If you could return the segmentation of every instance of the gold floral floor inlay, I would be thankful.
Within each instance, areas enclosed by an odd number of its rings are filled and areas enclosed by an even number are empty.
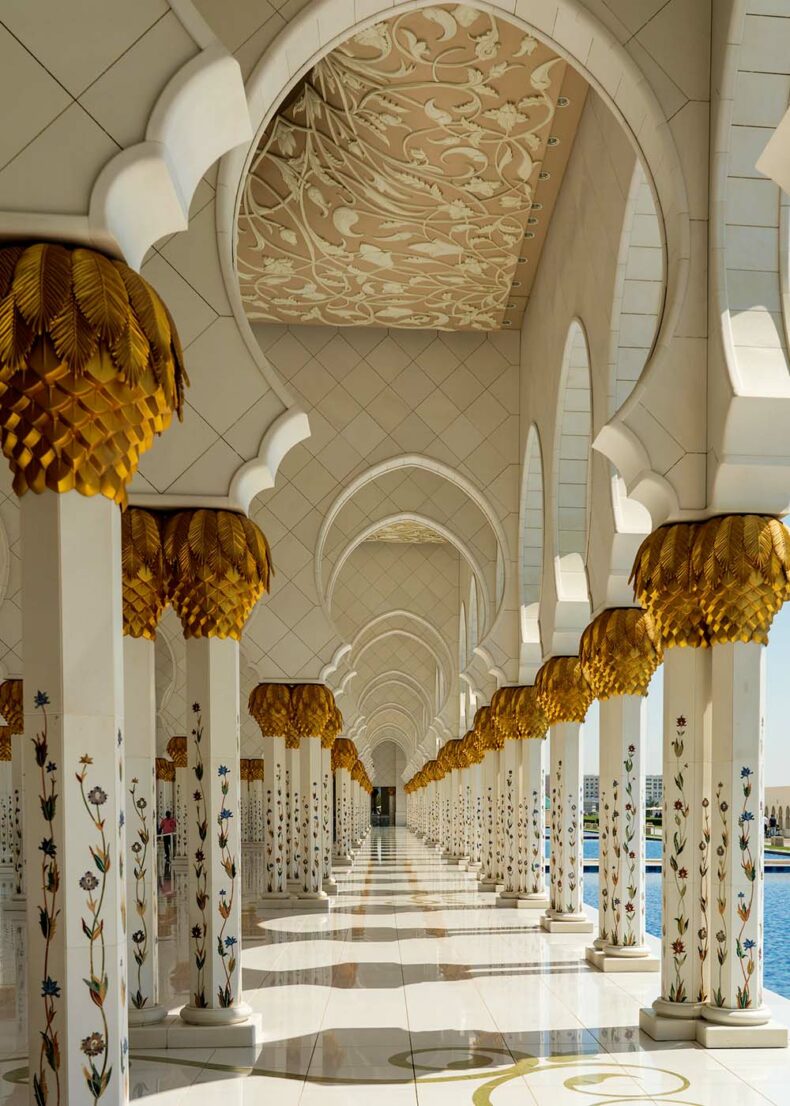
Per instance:
[[[132,1054],[132,1080],[135,1062],[198,1068],[202,1071],[251,1077],[284,1079],[330,1086],[383,1086],[415,1082],[419,1085],[469,1084],[477,1081],[479,1086],[466,1088],[473,1106],[496,1106],[496,1090],[521,1079],[539,1079],[543,1073],[561,1071],[567,1075],[560,1082],[564,1088],[587,1098],[591,1105],[606,1106],[629,1102],[667,1103],[673,1106],[705,1106],[693,1099],[676,1097],[691,1090],[690,1081],[681,1074],[665,1068],[645,1067],[581,1055],[532,1056],[497,1048],[470,1049],[439,1047],[396,1053],[388,1059],[394,1070],[391,1077],[355,1078],[297,1073],[255,1066],[224,1064],[170,1057],[162,1054]],[[20,1067],[4,1073],[3,1080],[13,1084],[28,1084],[28,1068]],[[437,1064],[426,1062],[434,1056],[444,1067],[437,1071]],[[496,1068],[492,1072],[479,1069]]]

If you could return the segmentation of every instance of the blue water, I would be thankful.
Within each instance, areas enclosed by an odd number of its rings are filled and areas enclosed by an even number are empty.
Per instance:
[[[599,858],[599,841],[597,837],[592,838],[586,837],[583,843],[583,855],[585,859]],[[650,860],[660,860],[662,855],[662,844],[660,840],[651,840],[646,840],[646,857]],[[549,840],[547,837],[545,845],[545,854],[548,859],[550,853],[550,847]]]
[[[790,998],[790,893],[790,871],[784,872],[765,872],[765,927],[764,944],[765,952],[764,981],[767,988]],[[648,871],[646,877],[646,926],[649,933],[660,936],[662,907],[661,896],[661,873]],[[584,871],[584,901],[597,908],[599,896],[599,877],[597,871]],[[655,842],[648,842],[648,849]]]

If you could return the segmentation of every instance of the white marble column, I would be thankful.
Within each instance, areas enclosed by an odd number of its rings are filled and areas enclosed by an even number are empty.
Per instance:
[[[475,872],[480,872],[481,866],[483,831],[483,804],[484,790],[482,761],[476,760],[467,770],[469,778],[470,798],[470,843],[469,852],[470,856],[469,869]]]
[[[651,955],[645,939],[645,770],[646,700],[642,695],[631,694],[614,696],[600,701],[601,756],[607,773],[606,801],[608,806],[608,874],[609,904],[606,939],[601,950],[603,960],[596,965],[608,970],[621,968],[623,959],[640,961],[632,970],[657,970],[660,963]]]
[[[324,847],[323,842],[323,760],[320,734],[308,736],[302,733],[300,740],[299,757],[299,774],[302,846],[301,851],[303,859],[302,881],[298,896],[300,907],[327,910],[329,905],[328,895],[323,888]]]
[[[157,914],[156,798],[155,791],[156,727],[155,642],[144,637],[135,638],[127,635],[123,640],[124,703],[126,736],[126,888],[128,917],[129,1025],[142,1025],[161,1021],[167,1012],[159,1001]]]
[[[711,650],[712,755],[711,760],[711,901],[715,906],[715,922],[711,928],[711,975],[707,1001],[701,1009],[705,1024],[698,1027],[698,1040],[707,1046],[787,1046],[787,1029],[778,1025],[768,1026],[772,1014],[763,1001],[764,917],[763,835],[765,650],[762,644],[740,642],[714,645]]]
[[[262,759],[256,759],[253,763],[256,774],[251,783],[252,840],[255,845],[262,845],[264,838],[264,815],[263,794],[264,780],[261,776],[261,771],[266,772]]]
[[[546,890],[545,861],[546,806],[545,801],[545,740],[541,738],[526,738],[519,741],[522,771],[522,796],[521,807],[524,838],[519,888],[519,898],[534,907],[547,907],[549,903]]]
[[[335,864],[344,867],[350,866],[352,862],[351,837],[351,779],[349,769],[341,765],[337,769],[335,775],[335,788],[336,850]]]
[[[300,781],[300,751],[298,738],[291,738],[286,743],[286,776],[288,816],[287,847],[288,868],[287,873],[288,888],[296,894],[302,886],[303,872],[301,796]]]
[[[498,890],[496,875],[496,847],[497,843],[496,828],[497,795],[498,777],[497,766],[498,750],[487,748],[482,764],[483,800],[482,806],[483,830],[480,877],[478,887],[480,891],[488,892]]]
[[[662,874],[663,926],[661,964],[661,994],[651,1008],[640,1012],[640,1026],[656,1039],[695,1039],[696,1023],[709,996],[711,955],[715,955],[715,933],[719,930],[718,917],[710,898],[710,868],[715,859],[715,846],[711,849],[712,819],[710,784],[711,736],[711,649],[670,647],[664,653],[663,754],[663,869]]]
[[[287,809],[286,780],[286,749],[284,736],[263,733],[264,779],[263,783],[264,807],[263,816],[265,868],[265,890],[261,903],[266,906],[285,905],[292,900],[287,888],[286,859]]]
[[[27,963],[30,1100],[49,1104],[101,1101],[104,1106],[128,1102],[127,959],[123,865],[125,850],[120,510],[104,496],[88,498],[74,492],[58,495],[48,491],[21,497],[23,647],[25,728],[25,859],[29,874]]]
[[[504,906],[514,906],[519,894],[518,867],[518,823],[521,794],[521,763],[520,748],[521,742],[514,737],[507,737],[499,754],[501,767],[500,776],[499,796],[502,824],[502,858],[503,888],[498,897],[497,904]]]
[[[246,1020],[251,1012],[241,998],[241,877],[240,873],[241,841],[239,810],[239,642],[229,637],[201,637],[186,639],[187,699],[189,706],[188,762],[193,791],[189,805],[187,832],[189,861],[187,886],[189,902],[191,999],[181,1010],[181,1019],[193,1025],[229,1025]]]
[[[25,765],[27,760],[25,746],[27,740],[24,734],[18,733],[11,736],[12,753],[11,770],[10,820],[9,831],[11,837],[12,851],[14,863],[14,887],[11,901],[21,909],[25,906],[27,891],[27,883],[26,866],[24,862],[24,821]]]
[[[322,835],[322,888],[328,894],[336,894],[337,886],[332,873],[332,813],[333,779],[331,764],[331,742],[322,741],[321,758],[321,813]]]
[[[593,928],[583,909],[583,803],[582,724],[578,722],[555,722],[550,727],[551,770],[550,907],[541,920],[542,927],[550,931],[590,932]]]

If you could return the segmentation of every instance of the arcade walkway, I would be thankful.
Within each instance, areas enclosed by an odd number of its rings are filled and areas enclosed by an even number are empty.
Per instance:
[[[330,915],[285,914],[264,916],[252,906],[260,873],[253,850],[246,859],[248,905],[244,915],[244,998],[265,1017],[266,1043],[257,1050],[171,1051],[166,1055],[140,1052],[131,1057],[131,1097],[162,1106],[463,1106],[610,1106],[627,1102],[719,1106],[785,1106],[790,1064],[785,1050],[711,1052],[689,1045],[658,1045],[637,1032],[638,1008],[655,997],[656,975],[605,975],[589,970],[583,958],[584,935],[549,935],[539,930],[535,912],[492,908],[493,897],[471,891],[469,877],[446,865],[404,829],[373,829],[342,888],[339,908]],[[189,965],[173,959],[175,947],[185,948],[182,875],[160,881],[162,990],[173,1005],[185,999]],[[12,979],[12,941],[6,929],[2,947],[3,991],[0,1102],[5,1106],[24,1102],[26,1072],[16,1033]]]

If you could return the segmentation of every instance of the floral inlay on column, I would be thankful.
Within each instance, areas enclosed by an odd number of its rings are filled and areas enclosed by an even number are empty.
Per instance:
[[[532,789],[532,829],[531,862],[530,868],[531,876],[530,891],[534,894],[539,892],[541,888],[541,874],[544,864],[543,848],[544,844],[541,832],[539,794],[537,789]]]
[[[627,883],[625,889],[626,898],[624,903],[625,929],[622,939],[623,946],[633,946],[637,944],[637,936],[634,932],[633,923],[639,905],[638,900],[639,890],[637,884],[636,871],[639,860],[637,855],[636,828],[637,804],[641,802],[641,797],[634,792],[638,785],[638,778],[634,772],[634,755],[637,748],[633,745],[628,745],[628,754],[623,762],[625,778],[625,792],[626,800],[624,808],[623,850],[627,858]]]
[[[743,805],[738,819],[739,831],[739,847],[742,869],[750,887],[748,898],[743,890],[738,893],[737,911],[741,924],[736,940],[736,954],[739,960],[743,983],[737,988],[737,1006],[743,1009],[751,1007],[752,1003],[750,981],[755,969],[755,951],[757,944],[755,938],[746,936],[747,927],[751,917],[754,895],[754,884],[758,874],[751,847],[751,831],[754,820],[753,812],[747,807],[752,791],[752,769],[747,766],[742,766],[740,774],[743,797]]]
[[[204,785],[204,766],[201,746],[203,735],[202,717],[199,703],[194,703],[192,709],[195,716],[195,725],[191,732],[195,747],[195,762],[193,770],[197,785],[193,795],[195,806],[195,816],[199,845],[193,856],[194,869],[196,878],[195,901],[202,920],[192,926],[191,935],[194,945],[194,958],[197,971],[197,986],[193,996],[193,1002],[196,1007],[204,1008],[208,1006],[205,994],[205,968],[207,953],[206,942],[208,931],[208,892],[207,887],[208,875],[205,845],[208,832],[207,807]]]
[[[689,766],[684,761],[686,725],[686,719],[682,715],[677,718],[675,736],[671,743],[675,763],[673,772],[675,787],[678,795],[673,804],[673,818],[674,828],[670,842],[665,840],[665,848],[669,846],[667,858],[673,877],[677,898],[677,911],[671,920],[667,915],[665,902],[664,929],[670,933],[674,979],[669,992],[670,1001],[679,1003],[688,1001],[685,983],[682,977],[682,970],[687,958],[686,938],[689,922],[684,906],[687,891],[688,875],[686,850],[688,842],[687,831],[689,808],[685,793],[685,775]]]
[[[60,875],[55,838],[54,824],[57,808],[58,765],[49,759],[47,707],[50,701],[47,693],[39,690],[34,695],[34,706],[41,711],[42,718],[41,729],[32,740],[36,764],[39,770],[39,798],[42,817],[45,824],[45,835],[39,847],[42,854],[41,869],[41,885],[42,899],[39,908],[39,924],[44,940],[43,978],[41,982],[41,995],[45,1012],[45,1026],[41,1033],[41,1047],[37,1072],[32,1072],[33,1092],[37,1106],[46,1106],[50,1100],[50,1087],[47,1077],[47,1069],[54,1076],[55,1105],[61,1102],[59,1073],[60,1065],[60,1050],[58,1034],[54,1027],[57,1000],[61,997],[60,983],[51,977],[49,961],[52,940],[60,911],[58,904],[58,893],[60,889]]]
[[[220,958],[225,980],[225,984],[218,987],[218,999],[220,1006],[226,1008],[232,1006],[234,998],[232,980],[236,965],[235,947],[239,939],[234,935],[225,933],[227,922],[231,914],[234,900],[237,876],[236,861],[229,848],[229,839],[228,826],[233,813],[227,806],[227,798],[229,791],[229,769],[224,765],[220,765],[217,770],[220,783],[222,802],[220,811],[217,817],[221,866],[225,872],[230,888],[229,893],[224,887],[219,893],[217,909],[222,920],[218,938],[217,952]]]
[[[148,958],[149,952],[149,937],[146,914],[148,904],[145,878],[147,873],[148,852],[151,839],[147,800],[142,796],[137,797],[138,778],[132,778],[130,792],[137,820],[136,833],[137,840],[131,845],[131,850],[134,855],[135,907],[140,927],[132,933],[132,942],[134,946],[134,957],[137,968],[137,989],[131,996],[132,1005],[137,1009],[143,1009],[150,997],[142,992],[142,969]]]
[[[93,763],[93,758],[86,754],[80,758],[81,770],[76,775],[85,809],[98,835],[97,843],[89,847],[94,868],[86,870],[79,880],[79,886],[86,894],[87,918],[82,918],[82,929],[89,942],[89,975],[85,982],[89,990],[91,1001],[98,1008],[102,1029],[92,1032],[81,1041],[81,1049],[88,1059],[88,1066],[83,1069],[88,1089],[94,1103],[105,1093],[112,1076],[112,1069],[108,1061],[108,1023],[104,1008],[109,982],[106,970],[106,960],[103,912],[107,878],[111,865],[111,849],[107,838],[105,821],[100,810],[107,801],[107,793],[100,785],[94,785],[86,792],[88,769]]]
[[[579,838],[578,815],[578,803],[573,801],[574,797],[573,792],[568,792],[568,801],[571,815],[568,827],[568,837],[567,841],[569,853],[568,864],[568,878],[567,883],[568,897],[566,907],[567,913],[573,913],[576,908],[574,895],[577,887],[577,873]]]

